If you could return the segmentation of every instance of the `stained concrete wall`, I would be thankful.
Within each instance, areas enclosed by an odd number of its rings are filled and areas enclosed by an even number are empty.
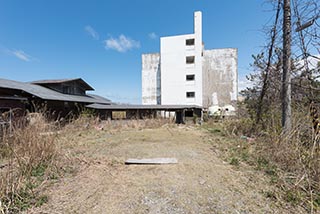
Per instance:
[[[237,99],[238,92],[237,59],[238,61],[237,49],[233,48],[228,48],[224,49],[205,50],[203,57],[203,107],[206,108],[210,106],[218,106],[222,107],[227,105],[231,105],[235,107]]]
[[[143,54],[142,57],[142,104],[146,105],[151,104],[160,104],[161,96],[161,84],[160,59],[160,55],[159,53],[156,53],[152,54]]]
[[[215,106],[224,107],[229,105],[236,106],[238,90],[237,63],[237,49],[233,48],[205,50],[202,43],[202,16],[200,11],[194,13],[194,33],[182,35],[166,37],[161,37],[160,44],[160,54],[146,54],[142,55],[142,104],[160,104],[164,105],[177,104],[195,104],[207,108],[211,106]],[[194,55],[194,63],[186,63],[186,57]],[[195,92],[195,98],[186,97],[186,92]],[[194,45],[186,44],[186,39],[194,39]],[[186,80],[186,75],[194,75],[194,81]]]

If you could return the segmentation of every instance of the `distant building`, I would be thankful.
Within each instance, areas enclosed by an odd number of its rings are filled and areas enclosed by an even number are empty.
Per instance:
[[[95,113],[101,119],[138,119],[153,118],[157,117],[157,112],[161,111],[168,112],[197,111],[201,111],[200,106],[190,105],[135,105],[117,104],[113,103],[108,99],[100,96],[87,93],[87,91],[95,90],[90,85],[80,78],[72,79],[48,80],[44,80],[29,82],[21,82],[0,78],[0,127],[5,124],[11,123],[11,119],[15,120],[25,115],[26,112],[44,112],[53,119],[63,118],[76,115],[83,110],[93,109]],[[177,118],[177,122],[181,123],[183,118]],[[122,118],[118,118],[120,114]]]
[[[197,105],[206,108],[213,106],[217,106],[222,107],[231,105],[235,107],[238,91],[237,63],[238,57],[237,49],[232,48],[205,50],[202,39],[202,15],[199,11],[194,13],[194,33],[183,35],[165,37],[161,37],[160,42],[160,53],[146,54],[142,54],[142,105]]]

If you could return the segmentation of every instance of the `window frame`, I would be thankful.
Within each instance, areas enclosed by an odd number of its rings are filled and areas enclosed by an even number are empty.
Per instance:
[[[189,65],[195,64],[195,56],[186,56],[186,64]]]
[[[187,74],[186,76],[186,80],[187,82],[194,81],[195,81],[195,74]],[[189,78],[188,79],[188,77],[189,77]],[[191,77],[191,78],[190,79],[190,77]]]
[[[195,92],[193,91],[190,91],[186,92],[186,98],[195,98]]]
[[[186,41],[185,45],[188,46],[194,46],[195,44],[195,38],[189,38],[191,39],[186,39]]]

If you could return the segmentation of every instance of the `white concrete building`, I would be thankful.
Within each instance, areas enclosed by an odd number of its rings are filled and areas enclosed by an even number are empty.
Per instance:
[[[222,49],[204,50],[204,46],[202,40],[202,15],[199,11],[194,13],[194,32],[191,34],[165,37],[161,37],[160,42],[160,53],[142,55],[142,104],[181,105],[197,105],[206,108],[213,106],[217,106],[221,107],[233,105],[235,107],[237,99],[237,49],[232,48]]]

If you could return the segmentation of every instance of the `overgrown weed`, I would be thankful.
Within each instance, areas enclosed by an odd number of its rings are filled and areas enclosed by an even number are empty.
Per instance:
[[[33,114],[33,116],[27,125],[25,119],[15,123],[12,127],[4,128],[2,137],[0,141],[0,149],[1,159],[5,166],[0,171],[0,203],[0,210],[4,213],[14,213],[22,211],[33,206],[38,206],[46,201],[46,196],[41,194],[39,190],[42,183],[51,178],[55,171],[55,163],[58,153],[56,146],[56,135],[52,134],[46,134],[54,131],[54,125],[46,121],[45,117],[41,114]]]
[[[123,120],[101,121],[93,111],[84,111],[79,115],[74,117],[70,116],[68,120],[64,120],[50,121],[46,112],[30,114],[12,127],[4,128],[1,133],[0,146],[0,213],[17,213],[28,209],[34,207],[40,206],[48,201],[48,196],[43,194],[46,185],[50,184],[50,181],[58,179],[62,175],[76,172],[81,162],[81,154],[83,151],[78,150],[79,144],[78,137],[82,137],[90,132],[96,132],[97,134],[111,134],[127,130],[135,130],[150,129],[165,126],[169,128],[175,123],[170,119],[163,119],[159,118],[136,120]]]
[[[251,165],[269,175],[271,183],[275,184],[283,192],[276,198],[280,198],[295,205],[303,205],[308,212],[314,212],[319,211],[320,191],[320,151],[319,147],[315,147],[311,120],[309,117],[307,109],[299,106],[299,109],[295,109],[293,116],[293,127],[291,132],[287,135],[281,134],[281,129],[279,112],[274,112],[275,116],[270,116],[263,125],[256,126],[253,119],[246,118],[227,120],[223,121],[225,134],[236,139],[228,145],[227,154],[231,164],[238,166],[240,161],[244,162]]]

